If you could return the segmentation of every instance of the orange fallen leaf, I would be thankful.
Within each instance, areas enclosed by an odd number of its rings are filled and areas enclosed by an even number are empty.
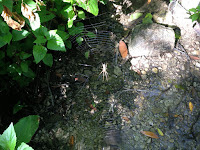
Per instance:
[[[152,0],[148,0],[147,4],[148,2],[148,5],[151,1]]]
[[[121,118],[128,122],[129,121],[131,120],[127,117],[125,116],[124,116]]]
[[[193,110],[193,106],[192,102],[189,102],[189,108],[192,113]]]
[[[124,60],[126,58],[128,54],[128,50],[126,45],[124,41],[123,43],[122,39],[119,43],[119,50],[122,57]]]
[[[73,135],[70,137],[69,145],[71,146],[74,146],[75,139]]]
[[[141,133],[149,137],[153,138],[158,139],[158,137],[155,133],[148,131],[141,131]]]

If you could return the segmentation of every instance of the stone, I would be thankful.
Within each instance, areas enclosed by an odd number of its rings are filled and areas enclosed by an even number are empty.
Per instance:
[[[175,37],[173,29],[154,23],[150,24],[141,24],[135,27],[132,32],[131,34],[131,38],[129,44],[129,52],[130,56],[134,57],[143,56],[158,56],[171,51],[174,47]]]

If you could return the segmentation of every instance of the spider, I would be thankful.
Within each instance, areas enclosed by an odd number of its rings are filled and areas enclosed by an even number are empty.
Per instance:
[[[107,67],[107,64],[102,64],[102,70],[100,74],[98,75],[103,74],[103,80],[104,82],[104,77],[105,75],[107,82],[108,80],[108,72],[106,71]]]

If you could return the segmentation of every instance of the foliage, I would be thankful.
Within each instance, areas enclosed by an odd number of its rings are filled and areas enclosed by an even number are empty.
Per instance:
[[[151,13],[147,13],[145,17],[142,19],[142,23],[145,24],[149,24],[153,23],[152,18],[152,14]]]
[[[192,22],[195,21],[200,22],[200,6],[195,7],[197,8],[193,8],[189,9],[190,17],[191,20],[192,18]]]
[[[2,17],[0,20],[0,35],[1,33],[0,42],[0,75],[5,78],[1,78],[2,82],[5,79],[9,80],[10,78],[18,83],[22,86],[28,85],[30,81],[34,79],[36,75],[35,70],[35,64],[43,63],[51,68],[53,64],[53,56],[52,52],[55,51],[66,52],[66,50],[72,48],[72,44],[68,37],[77,35],[76,40],[78,44],[82,44],[84,34],[89,37],[94,37],[93,33],[87,32],[83,33],[84,29],[84,24],[80,22],[74,23],[77,18],[84,20],[86,17],[88,12],[96,16],[97,16],[99,11],[98,6],[98,0],[89,0],[85,1],[81,0],[47,0],[41,1],[35,0],[21,0],[17,1],[7,0],[0,0],[0,12]],[[99,0],[100,3],[106,4],[106,0]]]
[[[26,143],[30,142],[31,138],[34,134],[37,129],[38,129],[39,123],[39,116],[35,115],[31,115],[33,116],[30,116],[23,118],[20,120],[13,126],[13,123],[11,123],[9,127],[4,131],[2,135],[0,135],[0,150],[14,150],[17,146],[17,150],[33,150],[33,148],[32,148],[28,145]]]

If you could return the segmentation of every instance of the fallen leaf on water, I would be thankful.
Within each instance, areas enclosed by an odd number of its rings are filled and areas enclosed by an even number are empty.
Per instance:
[[[128,54],[128,50],[126,44],[122,41],[120,41],[119,44],[119,50],[122,57],[124,60],[126,58]]]
[[[124,116],[121,118],[128,122],[131,120],[127,117],[125,116]]]
[[[192,102],[189,102],[189,108],[192,113],[193,110],[193,106]]]
[[[164,136],[163,132],[158,128],[157,129],[157,130],[159,134],[159,135]]]
[[[141,133],[149,137],[153,138],[158,139],[158,137],[155,133],[148,131],[141,131]]]

